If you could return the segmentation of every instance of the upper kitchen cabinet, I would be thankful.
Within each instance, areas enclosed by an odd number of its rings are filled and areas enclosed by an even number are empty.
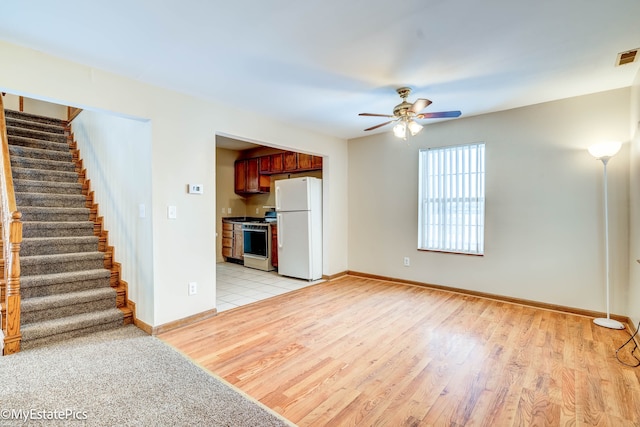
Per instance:
[[[311,164],[313,170],[322,170],[323,158],[320,156],[312,156]]]
[[[235,164],[235,193],[242,196],[264,193],[269,193],[271,184],[271,175],[290,173],[299,173],[322,170],[322,157],[289,151],[236,160]]]
[[[270,173],[274,174],[283,173],[284,169],[284,162],[283,153],[278,153],[280,154],[273,154],[269,156],[265,156],[270,158]]]
[[[287,151],[280,155],[283,157],[283,173],[291,172],[296,173],[317,170],[322,170],[322,157],[308,154]],[[279,173],[279,171],[273,171],[273,161],[272,164],[272,173]]]
[[[268,175],[264,175],[260,173],[260,158],[253,158],[251,159],[237,160],[235,163],[235,193],[240,195],[264,193],[268,193],[270,190],[270,179]]]
[[[305,170],[311,170],[312,168],[312,160],[313,156],[308,154],[298,153],[298,169]]]
[[[271,172],[271,156],[262,156],[260,157],[259,158],[259,173],[262,174],[270,174]]]
[[[298,168],[298,153],[288,151],[284,153],[284,172],[295,172]]]
[[[265,155],[258,157],[259,161],[259,173],[265,175],[270,175],[286,173],[295,173],[322,170],[322,157],[289,151],[280,153]]]

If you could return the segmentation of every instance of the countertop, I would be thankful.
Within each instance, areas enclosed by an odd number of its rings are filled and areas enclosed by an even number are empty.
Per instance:
[[[223,217],[222,220],[224,222],[238,223],[253,222],[265,222],[265,218],[263,217]]]

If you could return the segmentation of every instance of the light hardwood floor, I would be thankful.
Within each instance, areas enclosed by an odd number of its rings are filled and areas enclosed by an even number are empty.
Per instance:
[[[589,318],[448,292],[389,282],[347,276],[224,312],[212,318],[158,336],[207,369],[228,381],[298,425],[305,426],[379,425],[392,426],[444,425],[449,426],[502,426],[563,425],[640,426],[640,368],[625,367],[615,359],[615,351],[629,336],[627,332],[611,330],[594,325]]]

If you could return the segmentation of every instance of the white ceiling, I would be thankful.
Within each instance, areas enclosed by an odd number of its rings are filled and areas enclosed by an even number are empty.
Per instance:
[[[188,93],[323,133],[345,138],[365,136],[364,129],[386,120],[379,118],[357,116],[361,112],[390,114],[400,99],[394,89],[406,85],[414,89],[409,101],[426,97],[434,102],[425,111],[461,110],[465,117],[631,85],[640,63],[614,67],[617,53],[640,47],[640,0],[548,0],[528,1],[506,0],[326,0],[320,1],[266,0],[115,0],[98,2],[82,0],[3,0],[0,4],[0,39],[166,88]],[[372,132],[390,131],[390,125]]]

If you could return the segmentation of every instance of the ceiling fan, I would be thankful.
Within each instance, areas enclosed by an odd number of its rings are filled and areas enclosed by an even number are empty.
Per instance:
[[[394,122],[398,122],[393,129],[395,136],[406,139],[407,128],[412,136],[418,133],[424,127],[414,120],[417,119],[440,118],[452,118],[461,116],[461,111],[451,111],[427,113],[419,113],[433,102],[423,98],[418,99],[413,103],[407,102],[407,98],[412,90],[407,87],[402,87],[397,89],[397,93],[402,97],[402,102],[394,107],[393,114],[360,113],[359,116],[389,117],[393,119],[366,129],[365,131],[373,130]]]

